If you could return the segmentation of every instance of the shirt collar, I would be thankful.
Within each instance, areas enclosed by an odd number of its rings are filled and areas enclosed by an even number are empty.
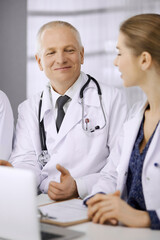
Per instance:
[[[52,108],[55,109],[56,107],[56,102],[60,94],[59,94],[53,90],[50,83],[48,83],[43,92],[43,97],[41,115],[41,120],[43,119],[45,112],[52,109]],[[78,95],[80,90],[82,86],[88,79],[87,75],[82,72],[81,73],[76,82],[67,90],[65,94],[69,96],[71,99],[72,100],[74,96]],[[92,93],[93,97],[89,96],[89,100],[87,96],[87,100],[86,98],[86,95],[88,96],[88,94],[86,94],[85,95],[85,104],[96,106],[98,105],[99,107],[99,101],[97,93],[97,89],[96,91],[93,91],[94,87],[96,90],[95,85],[95,84],[91,82],[87,89],[90,89],[91,93]],[[79,103],[81,103],[81,101],[79,98]]]
[[[80,87],[81,88],[82,75],[80,73],[80,75],[74,84],[66,91],[64,95],[67,95],[72,100],[76,92],[79,91]],[[54,90],[51,85],[50,83],[51,94],[52,98],[53,107],[56,108],[56,104],[57,100],[61,95],[55,91]]]

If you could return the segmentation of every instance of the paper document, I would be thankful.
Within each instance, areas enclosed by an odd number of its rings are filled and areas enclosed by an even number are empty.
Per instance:
[[[49,194],[41,194],[37,196],[37,206],[41,207],[39,206],[44,205],[55,202],[55,201],[50,199],[48,195]]]
[[[83,205],[83,200],[77,199],[72,199],[70,200],[63,201],[61,202],[54,202],[54,203],[39,207],[40,210],[43,216],[47,218],[56,222],[66,223],[69,222],[74,222],[88,219],[87,212],[87,207]]]

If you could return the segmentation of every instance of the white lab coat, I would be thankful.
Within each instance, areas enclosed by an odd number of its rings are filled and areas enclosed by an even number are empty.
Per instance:
[[[101,176],[97,184],[93,188],[91,195],[93,195],[98,192],[112,193],[116,191],[116,190],[120,190],[123,199],[127,199],[126,179],[127,181],[128,167],[130,158],[135,141],[141,124],[145,109],[147,105],[143,103],[144,104],[138,104],[134,106],[130,112],[129,120],[125,122],[122,133],[117,144],[116,151],[112,152],[110,156],[109,163],[104,168],[101,172]],[[147,210],[156,210],[157,214],[160,220],[160,158],[160,124],[159,124],[154,135],[146,155],[143,166],[142,173],[142,182],[143,192]],[[155,166],[154,163],[159,163],[158,167]]]
[[[14,147],[10,162],[16,167],[33,169],[35,171],[37,178],[37,184],[42,192],[47,192],[49,183],[52,180],[60,182],[60,174],[56,169],[56,164],[59,163],[70,171],[71,175],[75,178],[79,194],[82,198],[90,192],[93,185],[97,180],[99,176],[98,172],[104,167],[107,162],[108,155],[113,148],[118,134],[126,117],[126,106],[125,99],[121,92],[117,89],[111,88],[101,84],[103,103],[107,121],[106,127],[102,130],[98,130],[93,133],[88,134],[82,130],[82,108],[79,96],[79,90],[74,96],[69,106],[64,118],[58,134],[57,133],[53,111],[51,97],[49,93],[49,87],[44,88],[41,116],[41,118],[44,118],[44,123],[46,135],[46,143],[48,151],[51,157],[45,167],[41,170],[37,160],[41,152],[41,148],[39,135],[38,116],[38,110],[41,92],[38,94],[22,103],[19,107],[19,114],[16,129],[16,135],[14,143]],[[104,124],[104,121],[95,84],[92,81],[86,89],[84,94],[85,110],[85,117],[90,119],[90,127]],[[81,73],[81,81],[82,87],[88,78],[84,73]]]
[[[0,159],[4,160],[8,160],[10,156],[12,149],[12,142],[13,136],[14,124],[13,115],[10,103],[5,93],[0,90]]]

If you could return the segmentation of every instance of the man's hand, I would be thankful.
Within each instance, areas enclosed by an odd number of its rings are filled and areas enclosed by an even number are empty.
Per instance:
[[[76,183],[72,176],[70,175],[69,171],[59,164],[56,165],[57,170],[61,172],[60,181],[60,183],[54,182],[56,181],[51,181],[49,184],[48,193],[49,197],[54,200],[63,200],[72,198],[77,197],[78,197],[78,195]]]
[[[113,194],[110,194],[106,195],[102,194],[98,194],[93,197],[87,201],[88,209],[88,215],[91,220],[95,223],[99,223],[101,224],[108,223],[108,222],[113,224],[119,221],[125,225],[129,227],[149,227],[150,225],[150,218],[148,213],[144,211],[138,210],[135,209],[128,205],[125,201],[120,198],[120,193],[121,192],[117,191]]]
[[[4,160],[0,160],[0,166],[2,166],[13,167],[8,161]]]

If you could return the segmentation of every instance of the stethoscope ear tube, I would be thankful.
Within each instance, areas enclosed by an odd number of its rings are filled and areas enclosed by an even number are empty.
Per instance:
[[[41,146],[42,151],[48,150],[47,149],[46,144],[46,137],[44,127],[43,118],[41,122],[40,119],[42,105],[43,91],[40,98],[39,107],[39,111],[38,115],[39,123],[39,131]]]
[[[87,75],[89,79],[90,80],[91,80],[95,83],[97,87],[98,95],[102,95],[102,93],[99,85],[96,79],[91,76],[88,74]]]
[[[84,84],[80,91],[80,96],[81,100],[83,97],[84,89],[87,87],[91,80],[95,83],[97,87],[98,95],[102,95],[102,93],[100,87],[98,83],[93,77],[88,74],[87,73],[88,78],[87,82]]]
[[[87,77],[88,75],[88,80],[87,81],[83,86],[80,91],[80,94],[79,95],[82,100],[83,98],[84,89],[87,87],[91,80],[91,78],[88,74]]]
[[[43,118],[41,122],[39,122],[39,132],[40,136],[41,146],[42,151],[43,151],[47,150],[46,143],[46,137],[44,127]]]

